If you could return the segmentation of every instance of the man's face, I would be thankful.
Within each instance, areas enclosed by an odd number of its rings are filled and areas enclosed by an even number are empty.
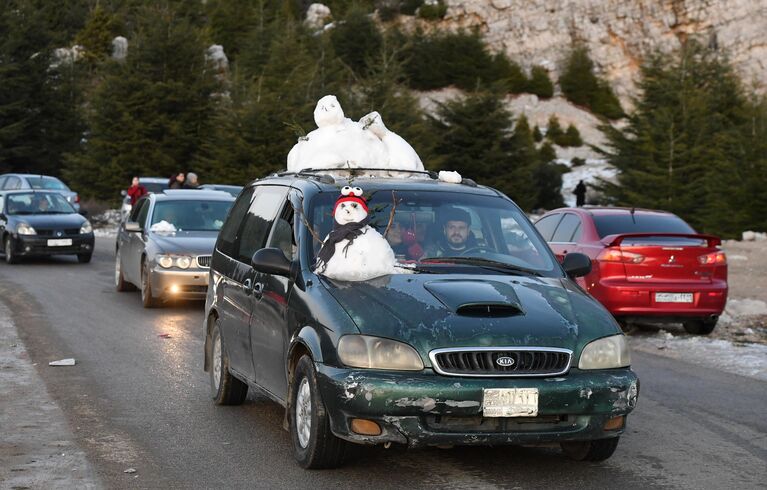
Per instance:
[[[47,211],[49,206],[48,205],[48,201],[44,199],[42,199],[39,203],[38,208],[43,211]]]
[[[467,241],[469,233],[469,228],[468,223],[461,221],[448,221],[444,227],[444,233],[447,240],[450,245],[457,248],[462,247]]]

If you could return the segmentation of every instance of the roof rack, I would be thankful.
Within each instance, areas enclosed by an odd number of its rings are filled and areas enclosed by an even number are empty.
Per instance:
[[[335,183],[335,178],[327,172],[347,172],[352,176],[368,172],[392,172],[401,173],[418,174],[426,176],[433,180],[439,180],[439,175],[436,171],[425,170],[421,171],[417,170],[378,168],[356,167],[353,168],[346,167],[336,168],[314,169],[310,168],[301,170],[297,172],[286,171],[273,174],[280,177],[291,175],[312,178],[326,184],[331,184]],[[476,183],[473,179],[463,178],[461,183],[473,187],[477,187]]]

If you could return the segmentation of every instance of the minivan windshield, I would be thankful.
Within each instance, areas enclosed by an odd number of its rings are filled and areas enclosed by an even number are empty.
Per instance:
[[[8,194],[6,198],[5,209],[5,213],[9,215],[55,214],[69,214],[76,213],[75,209],[60,194],[51,192],[39,193],[30,192],[28,193],[20,193]]]
[[[472,265],[503,272],[547,275],[559,271],[546,244],[539,239],[528,219],[517,207],[502,197],[439,191],[378,191],[373,192],[368,201],[370,225],[384,235],[394,251],[398,262],[418,267]],[[332,213],[338,193],[321,193],[314,197],[310,207],[310,219],[317,236],[324,238],[331,231],[334,221]],[[313,239],[312,259],[322,245]]]
[[[35,189],[58,190],[70,190],[61,181],[55,178],[51,177],[45,177],[42,176],[38,177],[25,177],[31,188]]]
[[[150,226],[151,231],[219,231],[221,228],[233,201],[205,200],[178,200],[174,201],[163,201],[155,203]]]

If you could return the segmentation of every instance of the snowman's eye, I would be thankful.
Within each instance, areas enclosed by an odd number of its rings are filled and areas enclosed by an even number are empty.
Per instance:
[[[352,203],[351,206],[356,209],[358,206],[356,203]]]
[[[352,188],[349,186],[344,186],[341,191],[341,193],[342,195],[347,196],[352,192]]]

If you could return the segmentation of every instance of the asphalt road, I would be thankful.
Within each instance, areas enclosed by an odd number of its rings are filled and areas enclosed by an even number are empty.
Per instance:
[[[513,447],[440,449],[360,448],[344,469],[306,472],[293,462],[288,435],[282,428],[283,409],[268,400],[251,394],[241,407],[216,407],[210,399],[207,373],[202,371],[202,303],[185,303],[154,310],[142,309],[138,293],[115,293],[113,286],[113,239],[98,239],[93,263],[82,265],[72,258],[38,260],[11,266],[0,262],[0,299],[6,304],[48,390],[64,410],[75,436],[107,488],[331,488],[346,487],[539,488],[763,488],[767,479],[767,383],[648,354],[634,353],[634,368],[641,380],[640,399],[614,457],[603,463],[578,463],[567,460],[556,448],[527,448]],[[49,369],[48,361],[67,357],[77,358],[76,367]],[[125,468],[136,468],[136,474],[124,474]]]

